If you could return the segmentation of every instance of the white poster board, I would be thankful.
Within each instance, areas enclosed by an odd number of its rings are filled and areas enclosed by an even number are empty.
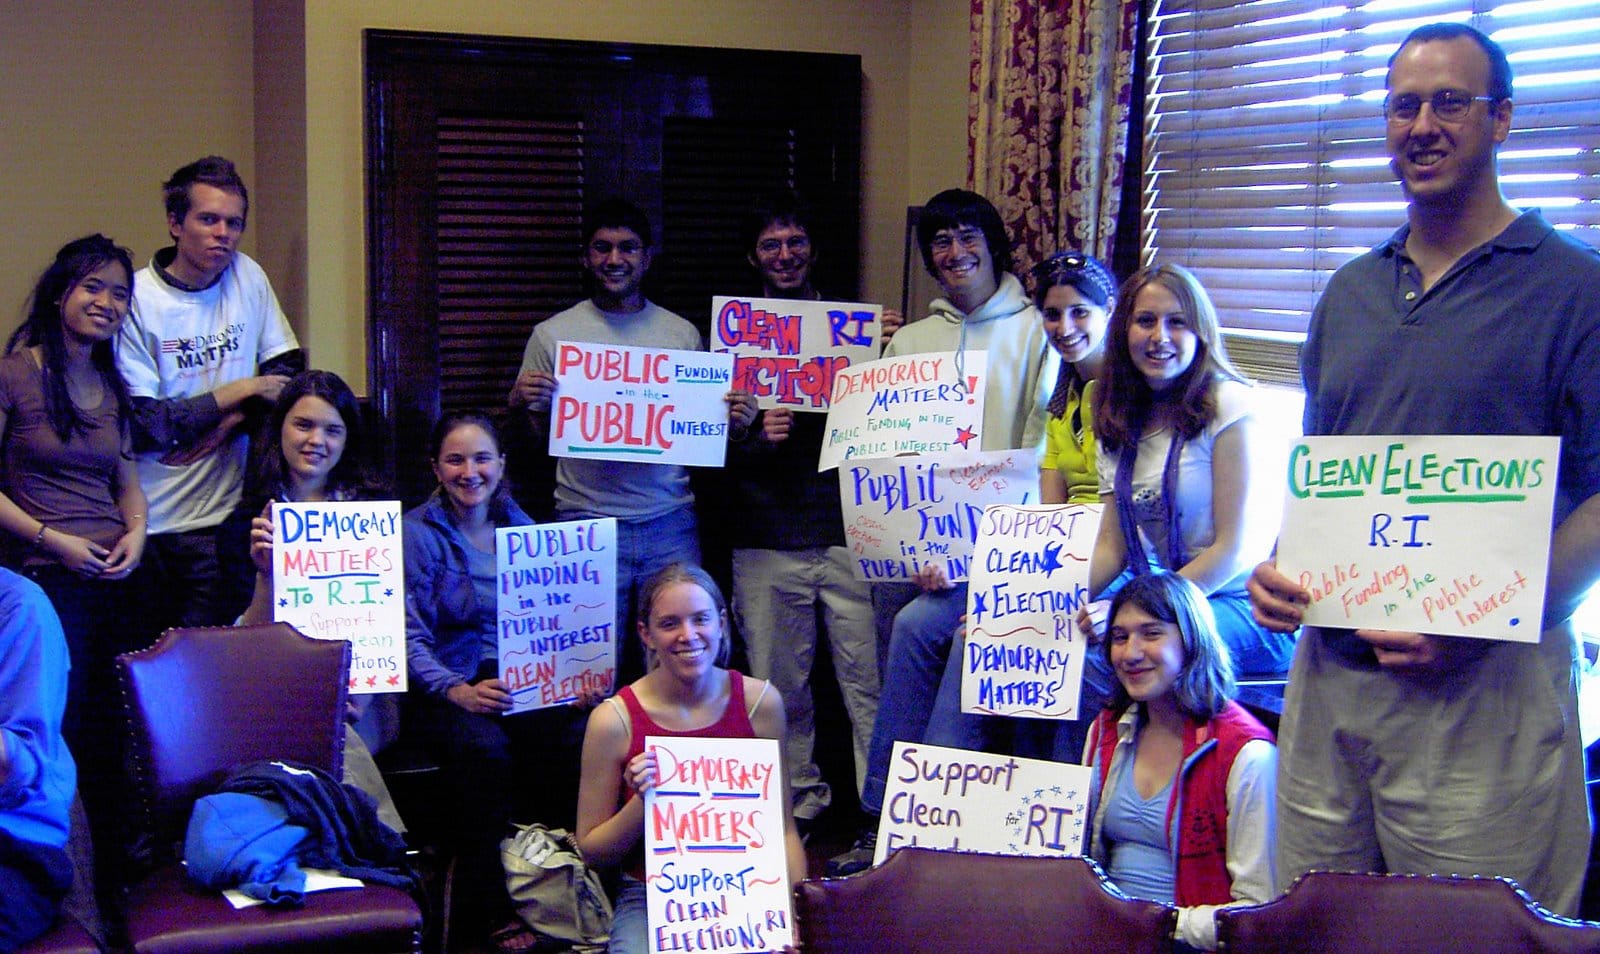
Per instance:
[[[1544,602],[1560,439],[1522,436],[1342,436],[1297,438],[1289,455],[1285,515],[1277,553],[1277,568],[1310,591],[1312,599],[1303,616],[1307,624],[1469,636],[1525,642],[1539,641]]]
[[[656,752],[660,781],[645,799],[646,884],[650,950],[654,952],[712,950],[723,952],[769,952],[794,943],[784,832],[785,805],[778,740],[769,739],[721,739],[650,736],[644,746]]]
[[[880,864],[896,849],[909,846],[1035,856],[1079,856],[1084,850],[1090,770],[1084,766],[897,741],[893,750],[873,864]]]
[[[834,377],[842,369],[878,358],[882,306],[874,304],[717,296],[712,301],[711,352],[734,354],[733,388],[753,393],[761,409],[787,407],[797,411],[825,412],[829,408]]]
[[[607,693],[613,688],[616,660],[616,522],[613,517],[496,529],[497,586],[500,678],[514,701],[509,714],[566,704],[577,699],[581,690],[600,690]]]
[[[278,503],[272,504],[274,620],[291,624],[309,637],[349,639],[352,646],[349,692],[354,695],[405,691],[407,687],[405,596],[400,504],[396,501],[354,502]]]
[[[974,542],[984,508],[994,504],[1024,504],[1036,496],[1038,484],[1037,460],[1032,450],[1006,450],[853,461],[839,467],[841,498],[846,538],[856,579],[871,581],[910,581],[923,564],[939,563],[952,582],[967,580]]]
[[[824,440],[817,470],[824,471],[850,460],[980,449],[987,366],[987,352],[966,352],[958,364],[956,352],[927,353],[882,359],[841,369],[835,375]]]
[[[980,520],[969,587],[961,688],[963,711],[983,714],[1068,719],[1077,718],[1083,666],[1089,646],[1076,627],[1076,614],[1089,603],[1089,564],[1099,524],[1100,505],[1067,505],[989,506]]]
[[[731,388],[733,356],[693,351],[568,342],[557,344],[555,367],[557,390],[551,409],[549,452],[551,456],[664,464],[722,466],[725,457],[729,423],[725,396]]]

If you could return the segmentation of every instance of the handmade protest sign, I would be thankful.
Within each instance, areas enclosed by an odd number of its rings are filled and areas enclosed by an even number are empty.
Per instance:
[[[869,581],[909,581],[925,563],[941,564],[951,582],[966,580],[983,508],[993,504],[1020,504],[1029,502],[1038,485],[1037,459],[1030,450],[1007,450],[865,460],[840,466],[840,484],[844,526],[856,578]]]
[[[987,364],[986,352],[963,353],[958,364],[956,352],[927,353],[882,359],[839,369],[836,373],[818,470],[822,472],[849,460],[980,449]]]
[[[1089,563],[1098,529],[1100,506],[1072,505],[997,506],[986,507],[979,522],[969,585],[961,688],[963,711],[985,714],[1068,719],[1077,718],[1083,665],[1088,646],[1076,627],[1077,612],[1089,603]]]
[[[1560,439],[1524,436],[1344,436],[1300,438],[1292,446],[1288,462],[1285,514],[1277,552],[1277,568],[1311,592],[1303,621],[1315,625],[1409,631],[1537,643],[1541,630]]]
[[[734,354],[733,388],[753,393],[762,409],[788,407],[798,411],[826,411],[829,406],[834,378],[839,370],[877,358],[882,306],[856,303],[714,296],[711,351]]]
[[[1083,854],[1090,772],[1083,766],[899,741],[894,743],[873,864],[881,864],[893,851],[910,846],[1019,855],[1076,856]]]
[[[645,799],[645,842],[648,928],[651,952],[684,951],[769,952],[794,943],[783,823],[789,809],[784,800],[778,741],[771,739],[734,739],[648,736],[644,747],[657,755],[659,781]]]
[[[514,702],[508,714],[570,703],[584,690],[608,691],[613,687],[617,644],[615,632],[616,523],[613,517],[496,529],[496,547],[500,677]]]
[[[407,687],[403,553],[400,504],[395,501],[353,502],[273,503],[270,510],[273,527],[273,595],[275,620],[289,623],[310,637],[347,639],[352,644],[349,693],[362,694],[405,691]]]
[[[558,343],[555,364],[557,391],[551,410],[549,452],[552,456],[667,464],[721,466],[725,458],[729,410],[724,398],[731,388],[733,357],[727,354],[570,342]]]

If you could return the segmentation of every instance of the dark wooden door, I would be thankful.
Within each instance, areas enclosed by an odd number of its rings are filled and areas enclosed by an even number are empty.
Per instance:
[[[841,297],[856,295],[859,245],[860,62],[855,56],[366,31],[370,385],[373,408],[384,425],[385,462],[405,500],[415,502],[432,483],[425,464],[425,432],[442,410],[473,408],[500,413],[533,325],[582,297],[580,221],[585,204],[617,194],[641,205],[656,228],[659,253],[645,284],[649,297],[708,330],[710,296],[747,291],[751,276],[736,234],[740,217],[756,193],[778,187],[794,188],[818,208],[819,283]],[[542,484],[541,449],[517,446],[520,477]]]

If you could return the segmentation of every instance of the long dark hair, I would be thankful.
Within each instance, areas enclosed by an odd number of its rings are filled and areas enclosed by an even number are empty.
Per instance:
[[[246,483],[246,499],[263,502],[289,485],[289,474],[282,450],[282,427],[294,405],[303,397],[317,397],[327,402],[339,414],[345,427],[345,443],[340,457],[328,475],[328,490],[331,495],[346,495],[356,499],[373,499],[388,496],[382,484],[372,476],[367,450],[367,443],[358,402],[352,391],[339,375],[327,370],[307,370],[298,374],[286,384],[268,417],[258,440],[252,443],[252,456]]]
[[[8,354],[26,347],[40,346],[45,403],[52,428],[63,443],[90,430],[91,422],[71,399],[67,387],[65,346],[61,308],[66,297],[86,276],[112,262],[120,265],[126,272],[131,297],[134,273],[130,252],[99,233],[70,241],[58,251],[52,264],[43,271],[27,301],[23,323],[9,339],[6,350]],[[116,365],[113,341],[96,342],[90,349],[90,362],[117,403],[118,430],[126,434],[131,401],[127,387]]]
[[[1156,619],[1176,626],[1181,636],[1184,660],[1171,690],[1180,709],[1193,718],[1209,719],[1217,715],[1237,693],[1231,654],[1218,632],[1214,613],[1207,599],[1194,584],[1175,572],[1161,570],[1134,577],[1115,596],[1107,617],[1109,630],[1123,606],[1133,605]],[[1119,679],[1106,706],[1116,711],[1125,711],[1132,701]],[[1108,631],[1101,650],[1108,665],[1111,660],[1112,640]]]
[[[1032,268],[1031,273],[1034,280],[1034,302],[1040,313],[1044,311],[1046,297],[1051,289],[1064,286],[1074,289],[1091,304],[1104,310],[1116,295],[1116,282],[1109,269],[1095,257],[1079,251],[1056,252]],[[1075,391],[1081,394],[1086,384],[1073,363],[1063,359],[1047,410],[1052,419],[1064,416],[1069,395]],[[1109,325],[1100,347],[1106,349]]]
[[[1107,370],[1102,385],[1096,389],[1094,405],[1096,439],[1112,453],[1124,446],[1137,443],[1154,403],[1154,392],[1131,358],[1128,337],[1138,293],[1149,284],[1158,284],[1173,295],[1185,316],[1197,341],[1195,358],[1169,391],[1174,412],[1172,423],[1179,436],[1188,441],[1200,433],[1215,413],[1214,384],[1219,378],[1249,383],[1234,367],[1226,354],[1214,305],[1197,278],[1181,265],[1159,264],[1140,269],[1122,285],[1107,331]]]

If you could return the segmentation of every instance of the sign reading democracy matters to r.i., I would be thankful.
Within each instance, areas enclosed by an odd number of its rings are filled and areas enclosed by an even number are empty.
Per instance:
[[[549,452],[552,456],[665,464],[721,466],[725,459],[729,411],[725,396],[731,388],[733,356],[693,351],[563,342],[557,345],[555,365],[557,388],[551,411]]]
[[[961,688],[963,712],[1063,719],[1077,719],[1082,672],[1088,645],[1076,628],[1076,613],[1089,603],[1088,570],[1099,522],[1099,505],[989,506],[980,519],[970,576]]]
[[[958,363],[956,352],[927,353],[886,358],[837,370],[818,468],[822,472],[850,460],[980,449],[987,364],[987,352],[965,352]]]
[[[1083,853],[1090,771],[1083,766],[898,741],[894,745],[880,819],[874,864],[880,864],[895,850],[908,846],[1035,856],[1077,856]]]
[[[794,944],[784,829],[787,812],[777,740],[648,736],[643,744],[657,756],[659,782],[645,799],[645,841],[648,933],[651,952],[711,951],[726,952],[770,952]]]
[[[1560,439],[1526,436],[1364,436],[1301,438],[1293,444],[1289,459],[1285,515],[1277,553],[1277,568],[1309,590],[1312,598],[1303,619],[1314,625],[1406,631],[1536,642],[1541,631]]]
[[[723,297],[713,297],[711,350],[735,355],[733,388],[753,393],[762,409],[786,407],[799,411],[826,411],[829,406],[834,377],[839,370],[877,358],[882,308],[878,305],[822,301]]]
[[[496,529],[500,679],[514,700],[509,714],[570,703],[584,690],[608,691],[613,687],[615,668],[616,521],[612,517]]]
[[[400,504],[394,501],[300,503],[276,502],[272,504],[274,620],[291,624],[310,637],[347,639],[353,644],[348,688],[353,695],[407,690],[403,554]]]
[[[1007,450],[864,460],[841,465],[839,473],[845,534],[856,578],[869,581],[910,581],[925,563],[941,565],[952,582],[966,580],[983,509],[994,504],[1027,504],[1038,487],[1037,459],[1030,450]]]

